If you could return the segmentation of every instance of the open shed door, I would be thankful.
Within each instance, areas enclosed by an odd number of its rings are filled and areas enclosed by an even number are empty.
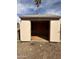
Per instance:
[[[55,20],[57,21],[52,20],[51,22],[50,20],[50,41],[53,42],[60,42],[60,20]]]
[[[21,32],[20,36],[21,34],[20,38],[21,36],[21,41],[31,41],[31,23],[28,19],[27,21],[23,20],[22,20],[20,24],[20,34]]]

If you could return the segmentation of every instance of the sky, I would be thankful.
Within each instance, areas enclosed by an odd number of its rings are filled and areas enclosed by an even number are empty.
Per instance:
[[[46,14],[48,14],[53,15],[51,14],[59,15],[60,17],[61,13],[61,0],[40,0],[42,1],[39,7],[40,8],[37,8],[34,2],[34,0],[17,0],[17,16],[31,15],[36,15],[38,13],[39,14],[43,14],[41,15]]]

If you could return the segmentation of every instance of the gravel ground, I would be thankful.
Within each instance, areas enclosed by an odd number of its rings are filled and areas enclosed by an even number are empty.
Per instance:
[[[42,42],[37,42],[33,41],[29,42],[25,42],[17,41],[17,59],[61,59],[61,43],[56,43]]]

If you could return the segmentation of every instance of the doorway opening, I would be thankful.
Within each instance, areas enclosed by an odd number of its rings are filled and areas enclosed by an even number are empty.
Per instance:
[[[49,41],[50,31],[50,22],[48,21],[31,21],[31,32],[32,40],[35,41]]]

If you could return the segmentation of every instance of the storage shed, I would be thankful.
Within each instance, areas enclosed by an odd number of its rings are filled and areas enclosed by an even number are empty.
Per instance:
[[[21,18],[20,29],[20,37],[21,41],[29,41],[38,40],[37,38],[41,38],[49,42],[60,42],[60,16],[54,15],[29,15],[20,17]],[[41,39],[39,39],[40,42]]]

